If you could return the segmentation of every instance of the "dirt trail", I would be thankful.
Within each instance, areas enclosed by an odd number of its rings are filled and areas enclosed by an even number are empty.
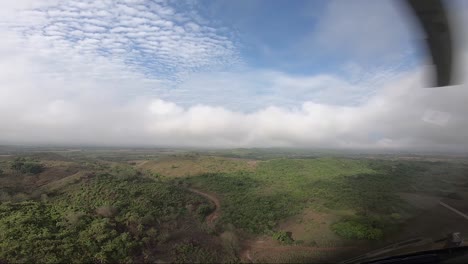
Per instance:
[[[295,251],[333,251],[347,249],[354,249],[357,247],[350,247],[352,246],[344,247],[327,247],[307,246],[266,246],[264,247],[255,247],[255,249],[266,250],[273,250],[277,252],[281,252],[286,251],[286,252]]]
[[[206,218],[207,224],[213,227],[215,223],[216,219],[218,219],[220,215],[220,211],[221,205],[219,199],[215,196],[209,193],[199,190],[191,188],[188,188],[188,190],[194,193],[202,196],[208,199],[214,203],[215,204],[215,208],[213,212],[209,214]]]
[[[348,247],[344,246],[340,247],[322,247],[312,246],[290,245],[274,245],[274,242],[270,241],[259,240],[255,241],[247,241],[246,246],[240,253],[241,261],[253,263],[255,261],[251,254],[255,255],[255,253],[264,252],[271,252],[271,254],[277,254],[299,252],[325,252],[355,249],[357,247]]]
[[[256,251],[266,251],[279,253],[286,252],[316,251],[332,251],[355,248],[353,247],[327,247],[305,246],[298,246],[274,245],[263,240],[256,240],[252,241],[246,241],[244,249],[240,253],[241,260],[248,262],[254,262],[251,253],[254,253]],[[215,210],[206,217],[206,221],[209,226],[214,227],[215,222],[219,217],[221,213],[221,207],[220,200],[214,195],[207,192],[192,188],[186,188],[190,191],[194,193],[202,196],[210,200],[215,204]]]

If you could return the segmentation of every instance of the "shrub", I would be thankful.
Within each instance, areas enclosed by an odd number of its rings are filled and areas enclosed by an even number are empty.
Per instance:
[[[213,210],[214,209],[210,206],[205,204],[200,205],[197,209],[197,213],[200,217],[204,217],[203,218],[209,215]]]
[[[23,158],[16,158],[11,165],[11,167],[12,169],[17,171],[21,171],[22,166],[24,165],[25,159]]]
[[[41,164],[33,162],[25,162],[21,169],[21,172],[26,173],[34,174],[38,174],[42,172],[43,171],[43,167]]]
[[[273,233],[272,237],[276,240],[280,242],[280,243],[287,244],[292,244],[294,241],[291,236],[292,235],[291,232],[279,231],[274,233]]]
[[[111,173],[118,178],[124,180],[131,180],[136,178],[141,175],[141,172],[130,166],[118,165],[113,167]]]
[[[199,246],[200,245],[194,244],[192,241],[187,243],[181,243],[176,245],[172,250],[172,254],[174,257],[176,263],[210,263],[219,262],[215,253]]]
[[[358,220],[345,220],[336,223],[331,226],[332,230],[338,235],[348,239],[356,239],[377,240],[382,239],[383,235],[383,231],[379,228],[374,227],[366,223],[361,222]]]
[[[393,213],[389,216],[394,220],[400,220],[401,219],[401,215],[397,213]]]
[[[32,161],[27,161],[26,159],[22,158],[16,158],[13,162],[11,166],[12,169],[19,172],[24,173],[37,174],[41,173],[44,169],[44,167],[39,163]]]

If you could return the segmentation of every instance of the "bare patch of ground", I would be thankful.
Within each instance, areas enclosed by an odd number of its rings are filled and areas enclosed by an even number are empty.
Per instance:
[[[78,182],[82,179],[91,176],[91,172],[80,171],[76,173],[63,178],[52,182],[50,182],[41,186],[40,189],[48,192],[60,190],[61,189],[68,185],[73,184]]]
[[[47,161],[42,163],[45,167],[43,172],[35,175],[29,174],[24,174],[14,171],[10,169],[6,172],[9,177],[0,177],[0,185],[4,188],[12,188],[18,191],[23,191],[29,193],[35,191],[40,187],[60,180],[69,176],[77,173],[80,171],[80,167],[75,163],[71,162],[59,161]]]
[[[342,215],[347,214],[347,212],[335,212],[331,213],[325,212],[319,212],[311,208],[307,208],[300,214],[290,218],[279,224],[279,229],[288,232],[292,232],[292,238],[296,241],[302,241],[306,245],[310,245],[322,247],[336,246],[342,244],[343,240],[330,229],[330,225],[336,221],[338,221]]]
[[[292,238],[300,244],[292,245],[284,245],[273,239],[272,237],[264,236],[249,240],[243,241],[243,249],[240,254],[241,261],[255,263],[259,262],[280,263],[289,262],[287,263],[302,262],[315,262],[332,261],[339,260],[340,253],[354,250],[358,246],[362,246],[361,243],[356,244],[344,240],[331,231],[330,226],[333,222],[338,220],[340,216],[348,212],[331,213],[321,212],[308,208],[302,213],[296,216],[290,218],[279,224],[278,229],[292,233]]]
[[[258,161],[256,160],[250,160],[252,161],[247,161],[248,166],[253,167],[251,168],[256,168],[258,163]]]
[[[301,245],[282,245],[270,238],[266,237],[263,237],[258,240],[252,241],[246,241],[244,244],[244,250],[241,251],[240,255],[241,261],[251,263],[262,263],[266,262],[271,263],[280,263],[311,262],[323,261],[332,259],[334,255],[341,251],[354,249],[354,246],[345,246],[325,247]]]

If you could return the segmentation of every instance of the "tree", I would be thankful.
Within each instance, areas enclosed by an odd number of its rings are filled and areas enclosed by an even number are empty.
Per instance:
[[[209,215],[213,210],[212,206],[204,204],[203,204],[199,206],[197,210],[197,214],[201,216],[200,217],[204,218],[205,217]]]
[[[13,170],[20,171],[23,165],[24,165],[25,159],[20,157],[17,157],[13,162],[11,166],[11,167]]]
[[[31,161],[27,161],[25,158],[17,157],[13,162],[11,166],[12,169],[19,172],[24,173],[38,174],[42,172],[44,170],[43,166],[39,163]]]
[[[33,162],[27,162],[25,163],[24,163],[21,169],[21,172],[25,173],[38,174],[42,172],[43,171],[43,167],[41,164]]]
[[[273,234],[273,238],[281,243],[286,244],[290,244],[294,242],[294,241],[292,238],[292,234],[291,232],[279,231],[274,233]]]

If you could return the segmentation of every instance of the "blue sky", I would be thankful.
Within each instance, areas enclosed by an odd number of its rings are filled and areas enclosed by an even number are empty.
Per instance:
[[[241,53],[249,66],[261,68],[271,68],[295,74],[306,74],[335,73],[347,63],[359,63],[369,68],[379,66],[385,66],[390,67],[394,64],[407,64],[415,60],[417,50],[411,38],[406,34],[412,29],[406,23],[405,13],[399,12],[402,7],[400,2],[394,1],[380,1],[376,3],[368,1],[340,2],[336,3],[328,1],[288,1],[275,0],[271,1],[202,1],[196,6],[200,13],[222,25],[228,26],[238,39]],[[389,26],[390,22],[394,28],[387,35],[385,45],[375,45],[369,50],[358,52],[358,46],[372,39],[378,44],[382,36],[381,28],[376,28],[372,23]],[[408,53],[412,56],[405,56],[403,61],[393,58],[399,55]],[[337,30],[339,35],[334,35]],[[396,23],[392,21],[401,21]]]
[[[417,44],[409,36],[404,14],[396,1],[361,1],[292,1],[203,1],[68,1],[31,9],[24,12],[24,16],[44,19],[43,23],[24,25],[15,25],[24,37],[48,39],[57,51],[70,47],[78,53],[106,59],[122,61],[124,67],[142,74],[149,79],[166,82],[169,89],[177,89],[193,75],[211,73],[242,73],[254,71],[272,71],[300,77],[315,75],[335,75],[353,83],[360,83],[368,74],[375,75],[375,69],[386,72],[385,79],[417,65]],[[261,81],[253,90],[255,94],[264,93]],[[390,30],[382,31],[382,27],[389,26]],[[350,100],[350,105],[359,102]],[[266,86],[272,85],[266,79]]]
[[[421,44],[422,36],[400,2],[388,0],[318,1],[245,0],[239,1],[177,0],[68,0],[18,0],[2,4],[0,15],[0,32],[4,40],[0,45],[0,121],[7,125],[0,128],[0,142],[23,143],[137,144],[228,147],[247,146],[368,147],[439,146],[441,142],[431,143],[441,127],[451,132],[450,121],[462,116],[454,105],[427,104],[441,97],[439,93],[419,90],[410,96],[405,93],[424,87],[428,61]],[[428,137],[419,135],[428,125],[437,128]],[[449,99],[458,98],[460,91],[455,90]],[[463,136],[452,136],[451,144]],[[380,124],[385,119],[392,125]],[[399,103],[399,111],[392,112]],[[360,125],[354,130],[352,124]],[[18,113],[15,119],[11,113]]]

